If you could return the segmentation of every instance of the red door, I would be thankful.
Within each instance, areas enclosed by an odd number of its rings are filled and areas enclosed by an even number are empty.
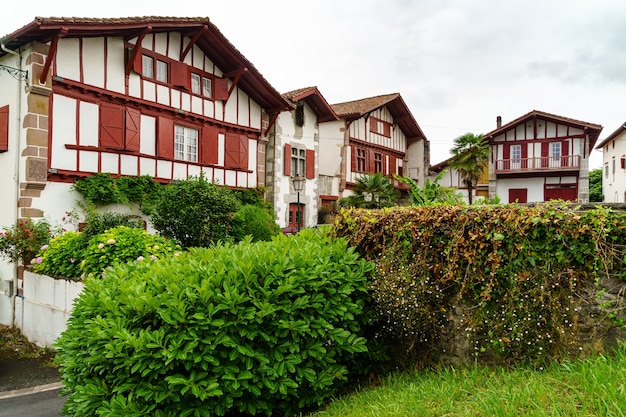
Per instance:
[[[509,203],[527,203],[527,189],[523,188],[525,189],[509,189]]]
[[[546,185],[544,191],[544,201],[555,200],[574,201],[578,200],[577,184],[559,184],[557,185]]]

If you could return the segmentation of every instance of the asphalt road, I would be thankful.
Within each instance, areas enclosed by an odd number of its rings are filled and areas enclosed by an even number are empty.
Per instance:
[[[6,398],[0,398],[0,417],[57,417],[61,415],[60,410],[64,403],[65,399],[59,396],[59,388],[43,391],[23,394]]]

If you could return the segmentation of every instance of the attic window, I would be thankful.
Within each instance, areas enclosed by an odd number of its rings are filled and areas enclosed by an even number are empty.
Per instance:
[[[164,61],[158,60],[151,56],[143,54],[142,57],[142,75],[147,78],[152,78],[164,83],[168,83],[168,63]]]
[[[295,115],[295,122],[296,126],[301,127],[303,127],[304,123],[304,106],[302,103],[298,103],[296,108]]]

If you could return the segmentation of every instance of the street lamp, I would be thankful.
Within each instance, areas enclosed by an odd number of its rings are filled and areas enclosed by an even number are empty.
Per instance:
[[[298,174],[291,179],[294,189],[297,194],[297,214],[296,218],[297,222],[297,231],[300,232],[301,220],[301,215],[300,196],[300,192],[303,190],[306,179]]]

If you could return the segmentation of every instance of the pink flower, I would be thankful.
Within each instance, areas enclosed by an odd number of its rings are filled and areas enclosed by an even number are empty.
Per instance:
[[[110,245],[112,245],[116,243],[116,240],[114,239],[108,239],[106,243]]]
[[[104,244],[102,243],[101,242],[98,246],[99,250],[100,249],[104,248]]]
[[[42,250],[46,250],[49,246],[46,244],[42,246],[41,245],[40,250],[44,251]]]
[[[136,258],[136,261],[140,262],[144,260],[144,257],[142,256],[140,256]]]
[[[156,261],[157,259],[158,258],[154,255],[151,255],[150,258],[152,261]]]
[[[37,257],[36,259],[36,263],[39,264],[41,264],[43,262],[43,258],[41,257]]]

